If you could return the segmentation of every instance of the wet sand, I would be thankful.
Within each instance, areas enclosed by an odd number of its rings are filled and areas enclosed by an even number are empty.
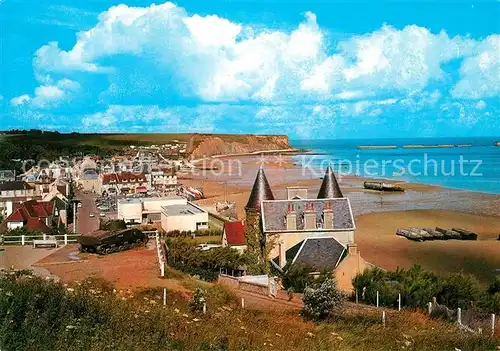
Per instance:
[[[495,240],[500,234],[500,195],[480,193],[421,184],[407,183],[400,184],[407,190],[403,193],[384,193],[363,189],[363,182],[368,179],[354,176],[345,176],[338,179],[344,195],[349,198],[356,220],[356,241],[364,258],[382,268],[391,269],[419,264],[436,272],[462,271],[474,274],[483,281],[490,279],[500,267],[500,241]],[[308,198],[316,198],[323,174],[315,174],[309,170],[304,170],[294,165],[292,157],[286,156],[282,160],[272,157],[243,156],[220,159],[224,164],[225,173],[219,166],[219,174],[214,175],[210,173],[193,175],[191,180],[181,180],[181,182],[197,187],[203,188],[206,198],[196,203],[212,209],[217,201],[236,201],[238,218],[243,219],[245,215],[244,209],[258,169],[262,163],[276,199],[286,199],[286,186],[302,186],[308,189]],[[478,241],[452,241],[414,242],[395,236],[396,228],[411,226],[418,227],[459,227],[479,233]],[[237,173],[235,167],[240,167]]]

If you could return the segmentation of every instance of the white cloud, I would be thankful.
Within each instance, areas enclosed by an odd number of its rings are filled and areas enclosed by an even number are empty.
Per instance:
[[[25,102],[29,102],[31,99],[29,95],[25,94],[23,95],[22,95],[15,97],[11,99],[11,104],[14,106],[16,106],[24,104]]]
[[[100,73],[114,77],[136,65],[130,63],[111,65],[114,60],[105,59],[120,55],[148,63],[154,72],[166,72],[165,76],[172,80],[163,84],[181,96],[209,101],[271,100],[281,102],[301,100],[356,99],[391,91],[407,94],[423,90],[430,82],[447,78],[441,65],[451,60],[476,55],[478,48],[490,52],[491,44],[457,36],[452,38],[443,32],[435,34],[425,28],[413,25],[398,29],[385,25],[380,30],[346,39],[333,48],[317,23],[315,14],[307,12],[304,21],[291,31],[285,31],[239,24],[215,15],[201,16],[196,14],[191,16],[182,8],[168,2],[163,4],[144,7],[115,6],[100,14],[98,23],[88,31],[78,33],[75,45],[68,51],[60,49],[57,42],[51,42],[37,50],[34,62],[36,73],[67,74],[74,72]],[[124,89],[116,88],[121,79],[112,79],[108,94]],[[134,82],[122,82],[125,88]],[[152,74],[151,80],[158,78]]]
[[[53,83],[50,77],[45,77],[46,84],[41,85],[35,88],[33,98],[27,94],[21,95],[12,99],[11,100],[11,105],[16,106],[27,104],[36,108],[44,108],[58,105],[63,100],[70,97],[72,93],[78,91],[80,87],[80,83],[66,79],[62,79]]]
[[[475,104],[476,109],[481,110],[485,109],[487,105],[485,101],[483,100],[479,100],[476,104],[476,106]]]
[[[460,68],[461,78],[460,80],[451,91],[452,96],[459,98],[468,98],[475,99],[493,97],[500,95],[500,35],[495,34],[488,37],[478,45],[475,55],[464,59]]]

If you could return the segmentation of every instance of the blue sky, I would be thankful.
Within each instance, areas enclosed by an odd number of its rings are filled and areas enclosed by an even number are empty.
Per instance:
[[[293,138],[355,138],[465,136],[500,136],[500,1],[430,1],[188,1],[152,4],[146,1],[52,1],[0,0],[0,129],[25,128],[88,132],[181,132],[284,133]]]

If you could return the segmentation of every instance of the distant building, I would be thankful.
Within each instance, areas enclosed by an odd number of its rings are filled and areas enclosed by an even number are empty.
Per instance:
[[[41,197],[35,195],[35,188],[27,183],[23,181],[14,181],[10,182],[0,183],[0,215],[4,216],[4,218],[12,213],[15,204]]]
[[[236,249],[242,253],[246,248],[245,229],[244,223],[241,221],[236,221],[234,222],[225,222],[224,225],[222,235],[222,247],[230,247]]]
[[[175,230],[184,231],[194,231],[208,229],[208,212],[207,212],[194,204],[186,200],[186,204],[179,204],[162,207],[161,218],[161,228],[167,232]]]
[[[87,192],[91,192],[95,193],[99,191],[100,189],[100,179],[98,174],[96,170],[94,169],[87,168],[82,171],[77,181],[78,186],[82,191]]]
[[[159,170],[154,170],[146,176],[150,179],[150,184],[152,188],[169,190],[167,189],[175,189],[177,185],[177,177],[174,172],[170,169],[163,169]]]
[[[0,170],[0,183],[16,181],[16,174],[15,170]]]
[[[149,188],[149,183],[144,173],[121,172],[121,173],[101,174],[100,181],[101,181],[100,188],[100,193],[103,194],[104,192],[109,193],[127,194],[142,193],[146,193]]]
[[[117,203],[117,218],[123,220],[127,223],[139,223],[144,224],[156,222],[160,222],[162,209],[163,206],[177,205],[182,205],[187,203],[187,199],[174,195],[169,195],[171,196],[152,198],[129,198],[119,199]]]

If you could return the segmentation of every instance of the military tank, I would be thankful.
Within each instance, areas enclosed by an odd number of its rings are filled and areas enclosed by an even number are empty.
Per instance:
[[[123,251],[141,246],[145,246],[148,241],[148,236],[138,229],[128,228],[130,229],[114,230],[112,231],[98,230],[88,234],[81,235],[77,239],[80,245],[80,252],[96,253],[102,255],[120,251]]]

